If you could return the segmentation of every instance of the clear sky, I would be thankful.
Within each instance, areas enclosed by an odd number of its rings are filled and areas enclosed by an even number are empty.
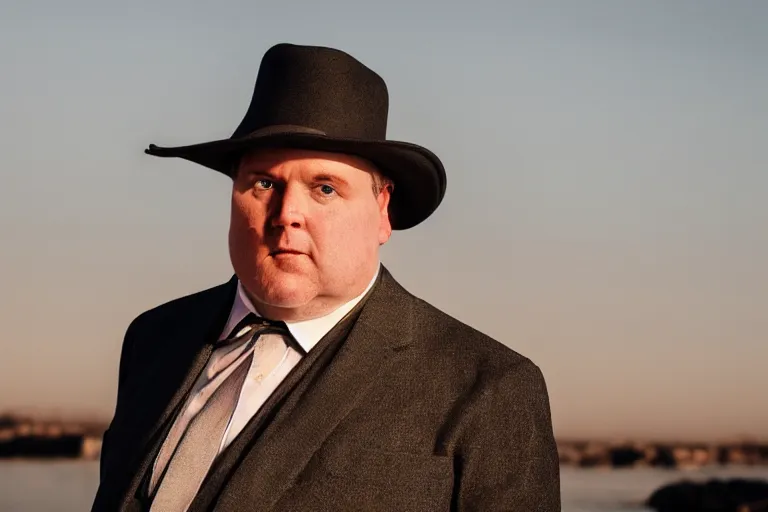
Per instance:
[[[226,242],[229,184],[226,177],[184,161],[152,158],[142,153],[147,144],[174,145],[229,137],[246,110],[262,54],[278,41],[335,46],[353,54],[386,78],[390,92],[389,138],[422,143],[443,158],[448,174],[447,198],[432,218],[412,230],[395,233],[381,258],[398,280],[412,292],[533,359],[547,377],[557,436],[725,437],[768,434],[768,1],[562,1],[382,2],[131,1],[123,2],[42,0],[5,4],[0,19],[0,150],[0,409],[31,409],[110,416],[114,405],[119,349],[126,326],[141,310],[227,280],[231,274]]]

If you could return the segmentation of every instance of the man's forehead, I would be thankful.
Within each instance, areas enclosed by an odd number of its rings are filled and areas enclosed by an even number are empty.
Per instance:
[[[332,167],[337,167],[339,163],[369,172],[376,171],[375,166],[370,162],[362,158],[352,155],[341,153],[293,148],[259,148],[244,153],[239,162],[239,168],[252,168],[257,167],[265,170],[274,167],[291,162],[307,164],[315,167],[322,168],[324,163],[328,164]]]

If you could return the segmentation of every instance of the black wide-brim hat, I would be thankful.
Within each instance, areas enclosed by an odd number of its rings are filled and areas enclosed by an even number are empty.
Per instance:
[[[439,158],[429,150],[416,144],[385,139],[389,102],[387,86],[380,76],[347,53],[332,48],[278,44],[267,51],[261,62],[251,102],[243,120],[230,138],[180,147],[161,147],[151,144],[145,153],[161,157],[179,157],[231,176],[244,152],[258,148],[295,148],[349,154],[363,158],[371,162],[394,183],[389,210],[392,228],[402,230],[418,225],[435,211],[444,197],[446,186],[445,170]]]

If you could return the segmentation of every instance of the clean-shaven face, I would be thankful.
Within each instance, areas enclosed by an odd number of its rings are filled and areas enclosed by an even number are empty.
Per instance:
[[[365,160],[348,155],[293,149],[264,149],[245,154],[234,177],[229,238],[230,257],[236,273],[261,314],[279,320],[300,320],[324,315],[363,292],[376,271],[379,260],[379,247],[389,239],[391,227],[387,210],[391,189],[374,187],[375,168]]]

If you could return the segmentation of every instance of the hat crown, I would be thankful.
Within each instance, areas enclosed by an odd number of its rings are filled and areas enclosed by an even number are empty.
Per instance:
[[[250,105],[242,121],[231,137],[239,138],[260,130],[282,126],[298,127],[321,132],[327,136],[353,139],[386,140],[386,134],[389,99],[386,83],[379,75],[350,55],[340,50],[317,46],[303,46],[283,43],[274,46],[267,51],[262,59]]]

